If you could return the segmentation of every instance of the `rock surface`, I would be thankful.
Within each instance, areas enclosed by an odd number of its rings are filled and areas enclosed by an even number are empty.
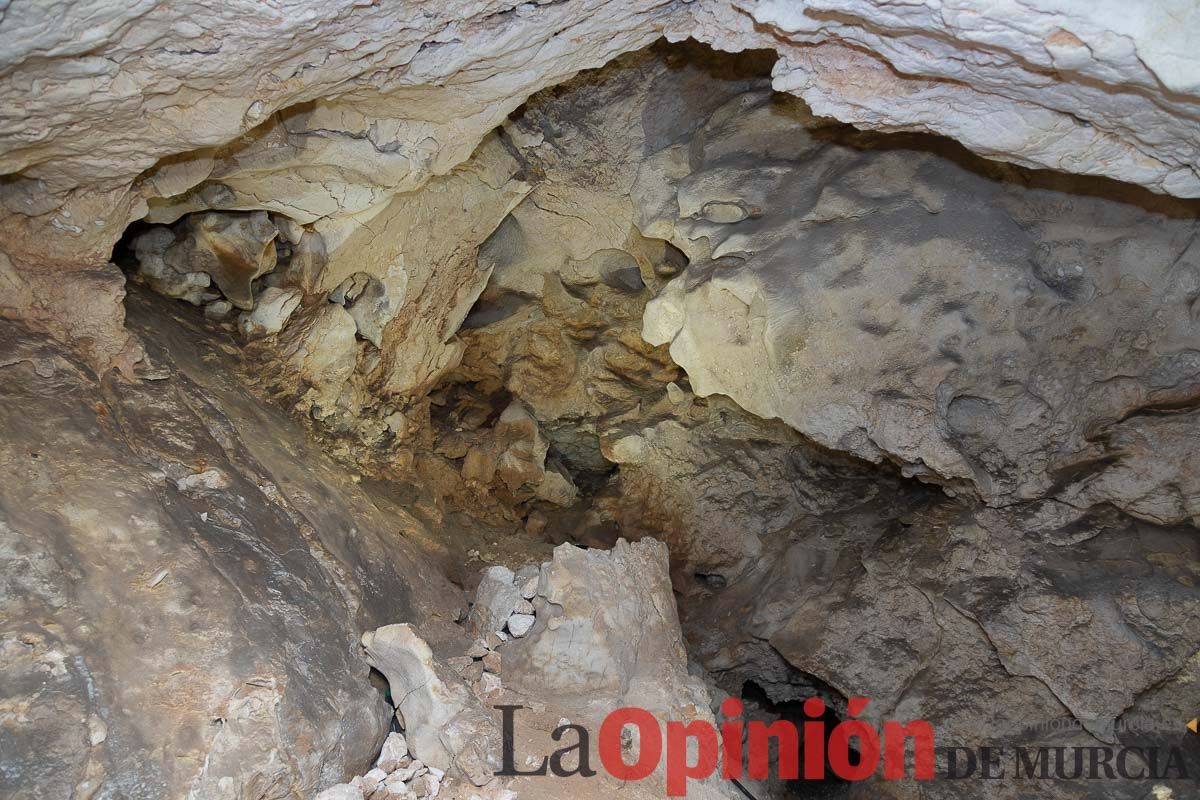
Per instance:
[[[29,319],[80,349],[98,370],[140,355],[122,328],[117,297],[97,291],[87,301],[108,324],[97,337],[78,320],[79,300],[56,290],[50,276],[67,269],[78,284],[103,266],[122,230],[135,218],[167,223],[190,211],[268,209],[315,228],[335,249],[382,212],[397,193],[408,192],[464,161],[484,136],[534,92],[665,36],[675,40],[692,37],[722,50],[769,49],[776,51],[775,88],[804,97],[815,111],[870,129],[931,131],[955,138],[977,153],[1022,164],[1113,177],[1186,198],[1200,195],[1195,129],[1200,113],[1200,67],[1190,47],[1197,25],[1184,0],[1152,4],[1130,15],[1120,4],[1046,0],[1035,4],[972,2],[906,6],[862,0],[812,0],[803,4],[740,0],[521,3],[359,4],[346,9],[300,0],[230,15],[209,1],[186,7],[111,7],[82,0],[58,5],[50,15],[43,0],[16,0],[0,21],[0,38],[9,43],[0,62],[0,174],[4,174],[0,236],[24,295],[0,299],[5,315]]]
[[[872,461],[893,460],[909,474],[954,485],[967,484],[991,504],[1053,496],[1112,503],[1146,519],[1170,524],[1191,519],[1189,468],[1165,445],[1148,465],[1148,448],[1171,428],[1176,443],[1194,442],[1190,419],[1200,385],[1200,364],[1192,308],[1200,273],[1196,206],[1120,199],[1114,187],[1087,188],[1068,179],[998,180],[949,152],[895,140],[876,151],[870,139],[836,139],[826,127],[798,135],[805,111],[765,95],[743,95],[716,112],[695,142],[665,149],[645,162],[634,191],[642,231],[667,238],[692,261],[646,308],[644,336],[653,345],[667,344],[698,395],[727,394],[756,416],[780,419],[825,447]],[[745,210],[745,220],[713,219],[714,207]],[[1167,406],[1181,415],[1168,421],[1152,416]]]
[[[6,743],[1,794],[15,798],[102,792],[132,797],[269,797],[273,785],[312,795],[333,775],[362,770],[386,733],[387,710],[354,649],[360,626],[399,618],[420,619],[440,631],[437,615],[456,602],[457,591],[430,567],[401,574],[390,565],[396,552],[418,565],[426,556],[395,534],[395,519],[304,439],[295,423],[240,389],[224,352],[185,332],[153,302],[134,314],[162,379],[134,384],[109,380],[99,387],[82,363],[44,337],[29,334],[11,322],[2,322],[0,441],[0,558],[4,563],[0,607],[1,735]]]
[[[518,728],[522,753],[549,755],[552,730],[632,702],[681,719],[709,719],[720,691],[744,698],[762,719],[783,718],[814,693],[844,717],[849,696],[870,696],[867,719],[930,719],[943,742],[1171,746],[1197,697],[1197,429],[1198,206],[1105,179],[1052,175],[986,161],[945,140],[856,132],[813,111],[875,128],[949,132],[978,153],[1194,194],[1195,90],[1178,43],[1192,21],[1161,31],[1170,3],[1134,14],[1072,3],[916,5],[844,2],[567,3],[504,8],[375,6],[255,8],[271,25],[188,27],[175,10],[96,10],[86,57],[54,43],[84,16],[73,2],[14,51],[0,91],[26,99],[0,189],[0,305],[79,354],[4,322],[3,455],[15,479],[0,487],[0,526],[17,567],[3,572],[4,725],[19,731],[20,795],[95,792],[267,797],[280,786],[344,796],[475,793],[500,799],[513,790],[492,780],[497,703],[515,699],[531,706]],[[147,287],[206,308],[130,300],[139,345],[126,334],[120,275],[100,265],[133,217],[156,225],[131,242]],[[411,752],[355,779],[379,750],[386,715],[356,645],[364,629],[368,656],[388,677]],[[663,33],[776,52],[717,56],[698,47],[651,47],[529,98],[539,88]],[[870,782],[845,790],[850,797],[976,797],[977,785]],[[516,788],[523,799],[558,798],[575,787],[529,779]],[[22,80],[54,100],[80,90],[89,102],[42,107],[21,92]],[[0,30],[30,30],[29,3],[12,2]],[[467,588],[489,565],[470,615],[442,571]],[[1090,787],[1056,780],[1039,796],[1084,800]],[[1144,800],[1146,786],[1114,780],[1104,796]],[[999,781],[989,797],[1021,799],[1025,786]],[[248,70],[241,47],[274,31]],[[303,414],[304,431],[260,398]],[[147,754],[169,730],[172,759]],[[776,798],[789,787],[765,782],[755,796]],[[238,304],[245,338],[223,319]]]

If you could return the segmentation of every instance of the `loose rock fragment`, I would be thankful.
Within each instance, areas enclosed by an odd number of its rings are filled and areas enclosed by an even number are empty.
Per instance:
[[[514,573],[506,567],[494,566],[486,570],[476,593],[475,603],[468,618],[470,629],[474,636],[484,637],[501,629],[516,608],[521,599],[520,593],[514,585]]]
[[[245,337],[255,337],[278,333],[286,324],[301,302],[302,296],[299,290],[269,287],[262,293],[257,304],[252,311],[239,315],[239,329]]]
[[[526,614],[513,614],[508,621],[508,631],[515,637],[519,638],[525,636],[533,626],[535,622],[535,616]]]

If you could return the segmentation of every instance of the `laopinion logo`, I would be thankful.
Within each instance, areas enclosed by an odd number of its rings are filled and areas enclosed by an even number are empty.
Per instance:
[[[799,726],[786,718],[770,723],[743,719],[743,702],[731,696],[721,704],[723,719],[717,726],[705,720],[665,722],[665,728],[653,714],[642,708],[626,707],[615,710],[601,722],[597,745],[601,768],[620,781],[647,780],[665,762],[666,792],[670,797],[686,797],[689,781],[708,779],[717,773],[724,780],[764,780],[771,776],[772,740],[777,754],[776,775],[783,780],[823,780],[828,773],[847,781],[861,781],[880,773],[886,781],[910,777],[921,781],[935,778],[934,728],[921,719],[905,723],[884,721],[881,731],[859,718],[870,702],[868,698],[851,698],[848,703],[849,719],[827,729],[825,702],[813,696],[802,704],[806,717]],[[591,777],[598,774],[591,764],[591,734],[584,725],[562,724],[550,735],[558,743],[573,733],[576,740],[523,771],[517,767],[513,732],[516,713],[525,706],[503,704],[503,767],[495,774],[508,777],[523,776]],[[907,751],[911,742],[912,774],[907,776]]]

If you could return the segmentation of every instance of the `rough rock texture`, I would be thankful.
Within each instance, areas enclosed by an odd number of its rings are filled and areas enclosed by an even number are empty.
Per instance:
[[[1200,70],[1191,45],[1200,30],[1188,0],[1169,0],[1132,9],[1118,2],[960,0],[913,4],[863,0],[697,0],[688,19],[672,27],[671,37],[692,36],[721,49],[772,48],[780,55],[773,74],[775,89],[801,96],[816,112],[869,130],[933,132],[956,139],[976,153],[1028,166],[1113,177],[1182,197],[1200,197],[1195,128],[1200,107]]]
[[[362,642],[368,661],[385,675],[397,704],[397,718],[402,720],[415,757],[424,763],[445,770],[454,769],[476,785],[485,785],[500,768],[500,730],[494,718],[457,675],[435,657],[429,646],[411,624],[385,626],[364,634]]]
[[[1200,68],[1190,48],[1197,24],[1184,0],[1150,4],[1130,14],[1121,4],[1044,0],[1035,4],[972,2],[900,5],[862,0],[812,0],[802,3],[740,0],[674,0],[452,3],[320,4],[305,0],[227,10],[219,4],[113,6],[86,0],[50,6],[43,0],[17,0],[6,7],[0,30],[5,46],[0,64],[0,204],[0,239],[15,271],[19,294],[0,299],[4,315],[30,319],[82,351],[96,370],[131,364],[140,354],[121,328],[120,297],[104,290],[82,298],[62,294],[48,276],[67,269],[76,284],[103,266],[121,232],[134,218],[168,222],[187,212],[211,209],[270,210],[315,228],[335,250],[402,193],[464,161],[484,135],[534,92],[666,35],[677,41],[691,36],[726,51],[765,47],[776,51],[775,88],[803,96],[817,112],[872,129],[933,131],[956,138],[978,153],[1027,165],[1111,176],[1186,198],[1200,194],[1195,129],[1200,112]]]
[[[1199,225],[1194,205],[1117,200],[1113,186],[1091,187],[1065,179],[997,180],[951,151],[938,152],[918,142],[837,139],[825,128],[798,133],[805,111],[762,94],[741,96],[715,113],[697,140],[665,149],[646,162],[635,189],[642,231],[670,239],[692,262],[647,308],[644,333],[650,344],[666,344],[699,395],[726,394],[757,416],[782,420],[824,446],[872,461],[893,460],[909,474],[956,484],[967,482],[990,503],[1059,495],[1076,508],[1107,501],[1149,520],[1172,524],[1193,518],[1192,470],[1173,447],[1195,448],[1195,424],[1188,424],[1200,387],[1200,355],[1195,334],[1195,299],[1200,289]],[[1153,450],[1153,442],[1170,438],[1175,444]]]
[[[868,718],[931,719],[942,743],[1074,746],[1180,744],[1179,726],[1137,727],[1137,720],[1162,720],[1194,699],[1196,548],[1192,466],[1181,454],[1195,450],[1195,209],[1103,182],[1078,181],[992,167],[956,148],[914,137],[882,139],[814,121],[804,107],[747,82],[697,92],[689,67],[631,58],[533,100],[505,132],[545,177],[481,249],[497,270],[462,332],[468,352],[450,380],[485,397],[516,397],[534,413],[552,447],[584,491],[573,516],[540,506],[525,525],[600,547],[620,536],[661,536],[672,549],[672,571],[693,656],[733,695],[757,685],[777,705],[818,693],[843,712],[846,695],[871,696]],[[976,797],[980,784],[925,786],[872,782],[857,790],[865,797]],[[1065,780],[1038,785],[1042,797],[1085,798],[1092,787]],[[1105,797],[1144,797],[1144,783],[1106,783]],[[1019,799],[1027,789],[1012,781],[996,783],[988,796]],[[646,235],[667,238],[677,249],[648,246]],[[626,336],[627,327],[644,330],[651,346]],[[681,100],[696,116],[662,111]],[[571,217],[569,208],[604,209]]]
[[[134,313],[135,324],[152,349],[158,380],[130,384],[110,379],[99,387],[81,362],[43,337],[3,322],[0,393],[0,561],[0,637],[1,663],[0,737],[5,741],[0,791],[5,797],[99,796],[213,798],[302,796],[367,763],[386,732],[387,711],[355,648],[359,629],[395,619],[421,620],[434,632],[447,626],[459,593],[431,568],[393,568],[393,563],[423,564],[425,556],[397,534],[397,527],[418,526],[360,488],[305,440],[297,425],[240,390],[221,348],[186,333],[153,303]]]
[[[1124,178],[1168,194],[1195,195],[1195,84],[1183,46],[1192,18],[1163,26],[1176,7],[864,3],[566,2],[515,6],[267,5],[236,16],[73,3],[43,19],[10,2],[0,33],[18,32],[0,95],[15,98],[0,188],[0,306],[80,353],[16,332],[8,401],[3,521],[30,567],[4,571],[20,582],[44,568],[52,578],[5,592],[5,724],[41,726],[18,740],[20,773],[58,793],[196,787],[198,796],[277,796],[330,787],[367,765],[384,729],[356,644],[358,631],[400,622],[420,670],[395,670],[414,748],[446,746],[429,707],[405,709],[433,676],[475,711],[514,697],[543,704],[520,729],[522,752],[548,755],[557,719],[630,701],[705,719],[714,696],[686,671],[682,641],[723,692],[752,698],[766,717],[815,692],[843,715],[848,695],[871,696],[868,718],[930,719],[943,743],[1164,744],[1197,698],[1197,427],[1200,357],[1195,331],[1200,275],[1196,205],[1104,179],[1056,176],[985,161],[945,140],[861,133],[812,114],[831,113],[866,127],[948,132],[974,151],[1021,163]],[[165,325],[133,301],[148,361],[123,329],[122,280],[104,261],[133,217],[159,226],[132,243],[151,289],[208,306]],[[482,644],[454,625],[461,598],[416,549],[428,544],[440,568],[469,588],[480,564],[539,562],[552,541],[607,548],[612,552],[565,547],[546,569],[509,575]],[[769,52],[738,59],[656,46],[521,102],[538,88],[665,33],[778,52],[773,84],[808,100],[771,93]],[[1025,797],[1027,786],[872,782],[846,790],[861,797]],[[339,468],[239,387],[247,372],[254,390],[304,414]],[[233,273],[196,232],[221,229],[237,247]],[[429,531],[380,491],[407,482]],[[1038,786],[1041,797],[1083,799],[1093,787],[1067,781]],[[559,783],[528,780],[521,797],[562,797]],[[1104,797],[1145,798],[1146,785],[1113,781]],[[368,492],[338,474],[348,463],[379,479]],[[114,361],[141,381],[87,380]],[[471,550],[452,534],[468,513],[479,528]],[[178,607],[127,619],[174,590]],[[174,762],[145,752],[171,730]],[[151,538],[127,552],[118,546],[129,529]],[[86,18],[86,49],[63,45]],[[61,692],[43,688],[42,672],[67,681]],[[224,318],[238,301],[242,336]],[[1046,722],[1073,726],[1047,742]]]

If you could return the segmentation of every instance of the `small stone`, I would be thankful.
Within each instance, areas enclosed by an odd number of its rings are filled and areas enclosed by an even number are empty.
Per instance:
[[[474,683],[473,688],[478,696],[485,699],[493,699],[499,696],[503,690],[503,686],[501,680],[497,675],[484,672],[478,680]]]
[[[350,784],[338,784],[324,790],[317,794],[315,800],[363,800],[363,794],[359,788]]]
[[[483,669],[487,672],[499,675],[501,672],[501,657],[499,653],[492,652],[482,659]]]
[[[508,625],[508,630],[514,637],[519,638],[523,637],[527,634],[534,624],[535,620],[535,616],[526,614],[514,614],[509,618]]]
[[[361,786],[364,796],[368,796],[384,783],[387,777],[387,773],[376,766],[362,776],[362,781]]]
[[[245,337],[263,336],[279,332],[286,324],[288,320],[299,305],[303,295],[299,290],[270,287],[262,292],[254,309],[239,315],[239,329]]]
[[[89,736],[89,741],[92,746],[96,746],[102,743],[106,740],[108,731],[106,723],[98,716],[93,714],[89,716],[88,722]]]
[[[403,783],[409,781],[417,775],[424,767],[420,761],[411,761],[407,766],[399,768],[391,772],[386,779],[386,783],[390,785],[399,782]]]
[[[522,598],[526,600],[532,600],[537,594],[540,577],[540,567],[536,565],[528,565],[517,571],[515,581],[519,589]]]
[[[387,736],[380,755],[375,765],[386,773],[391,773],[398,768],[402,760],[408,756],[408,747],[406,739],[401,733],[391,732]]]
[[[489,648],[484,640],[476,640],[467,651],[466,655],[474,659],[479,659],[484,657],[489,652]]]
[[[499,637],[498,632],[493,632],[488,634],[486,641],[486,645],[489,650],[494,650],[502,644],[504,640]]]
[[[419,798],[432,798],[437,796],[440,791],[440,780],[429,773],[418,777],[410,784],[410,788]]]
[[[471,666],[461,673],[463,680],[470,684],[478,680],[484,673],[484,667],[482,661],[473,661]]]
[[[383,421],[391,433],[396,436],[402,437],[408,434],[408,421],[406,417],[402,412],[396,411],[384,417]]]
[[[472,656],[459,656],[451,657],[446,660],[447,665],[457,673],[462,674],[474,664],[475,660]]]
[[[409,798],[414,797],[406,784],[404,779],[400,779],[390,775],[388,779],[384,784],[382,788],[387,794],[388,797],[405,798]]]
[[[233,310],[233,304],[226,300],[216,300],[206,305],[204,309],[204,314],[207,319],[217,321],[225,319]]]
[[[534,607],[530,601],[522,598],[516,609],[515,613],[525,615],[534,615],[535,611]]]

